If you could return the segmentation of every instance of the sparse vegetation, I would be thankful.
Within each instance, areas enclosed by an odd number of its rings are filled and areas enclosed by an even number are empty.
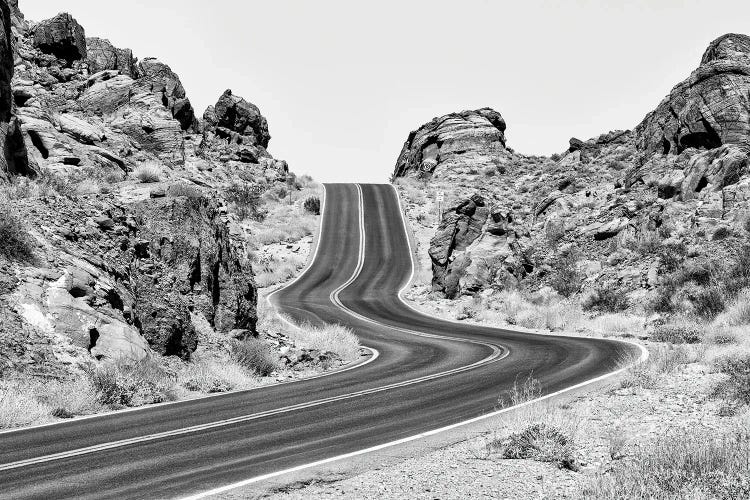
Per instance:
[[[16,212],[8,206],[0,204],[0,212],[4,215],[0,220],[0,255],[9,260],[24,262],[30,261],[33,257],[33,250],[32,239],[28,234],[24,225],[21,221]]]
[[[312,196],[307,198],[304,203],[304,209],[310,213],[314,215],[320,215],[321,211],[321,203],[320,198],[316,196]]]
[[[651,339],[657,342],[664,342],[674,344],[695,344],[701,342],[702,338],[702,333],[700,329],[684,321],[679,323],[673,323],[658,325],[654,330]]]
[[[258,221],[263,221],[266,215],[266,211],[261,208],[261,200],[262,188],[258,185],[254,185],[247,182],[232,182],[224,188],[223,192],[228,202],[230,202],[232,210],[237,214],[240,219],[250,219]]]
[[[310,349],[314,349],[324,352],[332,352],[337,354],[346,362],[350,362],[358,360],[360,356],[359,340],[350,328],[336,324],[328,324],[318,327],[308,324],[304,324],[298,329],[289,330],[289,337],[297,344]]]
[[[202,191],[196,186],[187,182],[179,182],[169,186],[167,190],[167,194],[171,197],[176,197],[199,198],[203,196]]]
[[[750,405],[750,352],[738,352],[733,354],[720,357],[714,361],[714,367],[719,372],[726,375],[726,379],[720,383],[716,389],[716,394],[744,405]]]
[[[278,368],[277,362],[268,345],[259,339],[250,338],[245,340],[235,340],[230,345],[230,350],[231,358],[244,368],[260,376],[268,376]]]
[[[530,459],[543,462],[552,462],[563,468],[571,470],[578,470],[573,453],[573,444],[571,438],[565,433],[559,429],[542,423],[534,423],[521,432],[511,435],[506,439],[494,445],[502,450],[502,457],[508,459]]]
[[[156,183],[161,181],[162,172],[160,166],[154,162],[148,162],[140,165],[133,171],[132,175],[142,183]]]
[[[629,306],[629,302],[626,295],[619,291],[611,288],[594,290],[582,303],[583,310],[614,313],[626,310]]]
[[[147,358],[138,362],[128,363],[121,361],[103,364],[91,370],[89,374],[92,382],[98,393],[99,400],[102,404],[114,409],[162,402],[176,399],[174,380],[153,360]]]
[[[714,431],[699,430],[672,432],[638,448],[633,457],[618,462],[611,471],[597,475],[582,491],[583,498],[601,500],[653,498],[664,499],[707,498],[728,500],[750,497],[750,431],[745,428],[739,428],[718,437]]]

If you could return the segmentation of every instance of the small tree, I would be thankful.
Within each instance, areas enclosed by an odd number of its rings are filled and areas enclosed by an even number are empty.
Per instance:
[[[565,297],[569,297],[578,292],[580,289],[583,278],[578,270],[579,251],[573,247],[562,251],[550,264],[553,269],[553,273],[550,285],[559,293]]]
[[[315,215],[320,215],[321,211],[321,203],[320,198],[316,196],[313,196],[306,199],[303,205],[305,210]]]

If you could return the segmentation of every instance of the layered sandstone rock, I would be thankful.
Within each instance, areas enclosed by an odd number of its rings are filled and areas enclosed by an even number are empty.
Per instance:
[[[135,79],[140,75],[138,73],[137,60],[130,49],[121,49],[113,46],[109,40],[93,37],[86,39],[87,51],[87,59],[89,70],[92,74],[107,70],[116,70],[123,74]]]

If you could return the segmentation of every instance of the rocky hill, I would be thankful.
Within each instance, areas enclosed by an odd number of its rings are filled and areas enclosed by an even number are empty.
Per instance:
[[[532,292],[549,285],[565,296],[580,296],[589,307],[638,308],[668,312],[673,310],[692,311],[708,316],[716,315],[733,292],[721,288],[721,273],[744,268],[750,261],[750,252],[747,248],[750,211],[750,37],[728,33],[710,44],[697,69],[631,131],[613,131],[589,140],[572,139],[566,152],[548,157],[521,155],[506,146],[506,123],[498,112],[487,108],[454,113],[433,120],[410,134],[396,163],[394,179],[405,195],[413,225],[423,236],[422,255],[429,254],[433,292],[449,298],[517,287]],[[438,221],[435,192],[446,191],[446,208]],[[706,268],[702,278],[700,272],[676,277],[676,270]],[[738,289],[748,285],[737,275]]]
[[[256,290],[250,252],[255,249],[249,227],[256,223],[259,200],[285,190],[292,176],[285,162],[275,159],[266,151],[270,140],[268,123],[257,107],[228,89],[201,117],[197,115],[178,76],[165,63],[150,57],[139,60],[129,49],[116,48],[106,39],[87,37],[84,28],[67,12],[37,23],[26,21],[15,0],[0,2],[3,33],[0,43],[0,205],[3,215],[0,248],[0,372],[63,376],[90,364],[92,360],[142,359],[159,354],[188,360],[202,344],[256,337]]]

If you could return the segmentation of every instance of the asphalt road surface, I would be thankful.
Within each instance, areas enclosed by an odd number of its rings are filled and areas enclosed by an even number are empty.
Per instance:
[[[396,192],[390,185],[327,184],[322,226],[313,262],[299,279],[269,298],[281,312],[296,322],[337,323],[349,326],[375,354],[357,368],[309,380],[106,415],[0,434],[0,498],[166,498],[186,496],[388,443],[492,413],[514,383],[532,374],[547,395],[612,372],[624,358],[641,355],[637,347],[616,341],[530,334],[449,322],[415,312],[399,299],[398,292],[409,282],[412,272],[411,252]]]

